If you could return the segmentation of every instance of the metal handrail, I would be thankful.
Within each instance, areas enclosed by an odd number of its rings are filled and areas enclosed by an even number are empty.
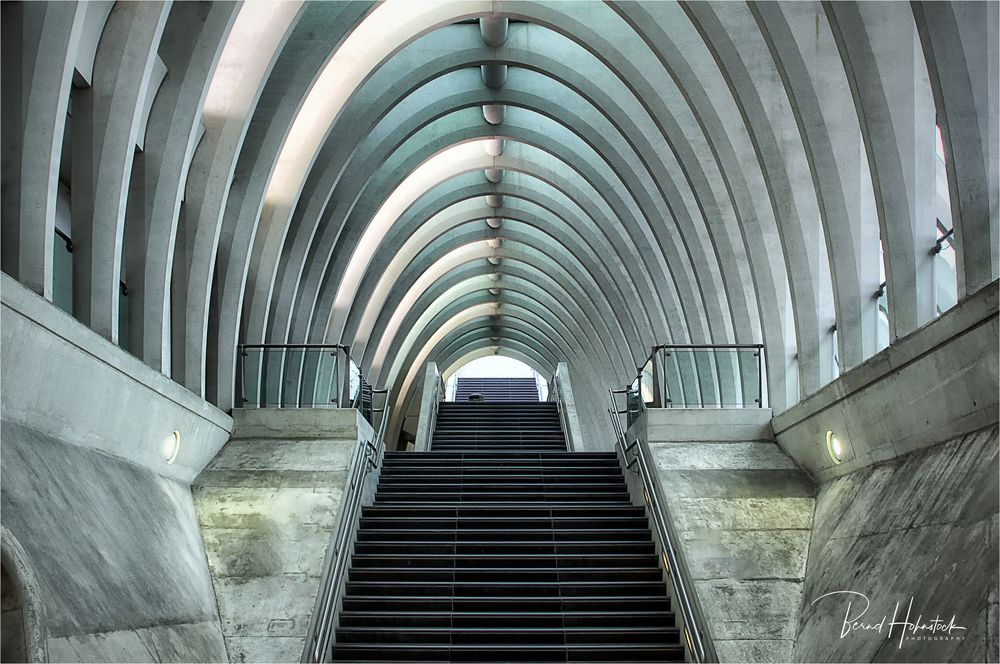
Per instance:
[[[763,393],[764,367],[762,362],[765,346],[761,344],[658,344],[653,346],[645,361],[637,369],[637,373],[632,382],[641,381],[643,370],[646,365],[654,361],[657,354],[664,350],[752,350],[757,351],[757,376],[758,380],[756,401],[758,408],[763,408]],[[665,382],[661,387],[665,390]],[[670,398],[665,399],[670,402]]]
[[[377,469],[383,461],[385,450],[385,437],[390,407],[387,403],[382,410],[383,415],[374,438],[359,444],[352,461],[350,484],[343,497],[346,506],[333,539],[334,547],[327,559],[326,569],[323,577],[326,581],[322,589],[322,598],[319,603],[320,613],[313,618],[308,650],[309,657],[303,659],[310,662],[324,662],[329,651],[334,628],[334,621],[343,577],[346,572],[357,513],[361,504],[364,480],[369,473]]]
[[[239,349],[305,349],[329,349],[333,348],[349,350],[350,346],[341,344],[283,344],[270,343],[266,344],[239,344]]]
[[[688,584],[685,580],[688,572],[677,543],[679,539],[674,532],[667,514],[667,506],[650,465],[648,445],[637,436],[633,443],[628,444],[625,430],[620,417],[624,411],[618,410],[615,394],[626,394],[628,390],[609,390],[610,407],[608,411],[611,418],[616,437],[616,445],[620,450],[627,469],[637,466],[635,471],[642,480],[646,502],[650,507],[659,538],[667,559],[667,572],[670,577],[680,609],[687,646],[694,661],[700,663],[717,661],[717,657],[696,599],[688,590]],[[628,455],[633,455],[631,462]]]
[[[239,343],[237,347],[239,361],[236,390],[238,404],[246,404],[246,359],[249,351],[285,350],[291,351],[306,350],[320,350],[334,351],[333,356],[342,351],[346,359],[348,375],[352,365],[358,367],[351,358],[349,345],[341,344],[311,344],[261,343],[257,344]],[[336,399],[331,401],[341,406],[350,382],[350,375],[342,379],[339,370],[335,370],[332,379],[334,392]],[[279,395],[275,407],[284,408],[316,407],[317,403],[301,404],[301,394],[294,405],[284,404],[285,388],[279,382]],[[265,377],[262,373],[258,378],[259,406],[264,407],[264,381]],[[301,382],[305,379],[300,375],[299,390],[305,388],[309,382]],[[353,399],[348,407],[358,407]]]

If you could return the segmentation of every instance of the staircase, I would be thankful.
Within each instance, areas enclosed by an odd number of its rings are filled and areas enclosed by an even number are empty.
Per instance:
[[[439,406],[433,444],[434,451],[470,451],[499,452],[522,451],[526,452],[565,451],[566,447],[556,404],[551,402],[518,403],[488,402],[441,402]]]
[[[566,453],[554,404],[442,404],[430,453],[386,453],[374,506],[363,509],[333,651],[334,661],[505,662],[582,662],[683,661],[684,655],[644,510],[631,504],[615,453]]]
[[[505,401],[503,402],[520,401],[538,402],[539,398],[538,388],[534,378],[457,378],[454,402],[466,402],[472,394],[480,394],[485,402]]]

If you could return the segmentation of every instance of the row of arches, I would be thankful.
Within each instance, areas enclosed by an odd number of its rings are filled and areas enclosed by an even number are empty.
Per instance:
[[[291,1],[244,3],[4,3],[3,269],[49,300],[59,290],[56,230],[72,242],[71,311],[79,320],[225,410],[236,405],[237,343],[346,343],[372,383],[389,388],[399,414],[411,403],[425,361],[447,366],[488,349],[510,353],[544,373],[562,359],[570,363],[583,400],[630,379],[653,343],[764,343],[770,403],[779,412],[937,315],[934,263],[942,214],[952,226],[956,300],[997,278],[997,6],[992,3],[673,3],[482,1],[306,3]]]

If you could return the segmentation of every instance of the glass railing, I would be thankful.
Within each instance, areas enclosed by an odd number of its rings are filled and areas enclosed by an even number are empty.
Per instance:
[[[349,347],[341,345],[283,344],[246,344],[239,347],[240,365],[238,384],[242,406],[246,408],[313,408],[370,407],[371,390],[358,367],[350,358]]]
[[[626,392],[628,421],[629,426],[646,407],[679,408],[700,408],[763,407],[764,389],[763,345],[662,345],[655,348]]]

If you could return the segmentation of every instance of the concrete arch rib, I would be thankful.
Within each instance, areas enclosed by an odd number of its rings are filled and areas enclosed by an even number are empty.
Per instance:
[[[933,318],[933,303],[931,283],[931,251],[937,238],[933,222],[935,113],[930,85],[926,81],[925,63],[917,57],[918,39],[912,15],[893,11],[891,6],[860,6],[823,3],[849,81],[872,174],[884,251],[889,310],[890,340],[906,335]]]
[[[549,324],[531,312],[511,305],[503,306],[498,311],[490,304],[480,304],[464,310],[445,320],[416,344],[405,357],[400,356],[394,359],[393,366],[401,369],[395,372],[391,371],[385,382],[394,396],[394,409],[398,412],[402,409],[405,396],[422,372],[422,368],[438,347],[447,345],[449,335],[463,324],[482,319],[480,324],[490,322],[495,312],[499,315],[511,315],[524,321],[539,329],[544,337]],[[557,348],[552,357],[573,356],[569,353]],[[398,416],[391,419],[390,429],[398,431]]]
[[[546,272],[528,263],[507,257],[496,272],[500,277],[499,285],[504,289],[510,288],[533,295],[559,320],[564,321],[578,339],[583,339],[597,361],[613,376],[624,367],[631,368],[635,363],[628,354],[629,348],[623,347],[624,337],[607,334],[607,320],[600,316],[586,315],[594,309],[578,299],[586,296],[586,292],[577,292],[573,284],[566,284],[563,274]],[[490,277],[494,268],[481,259],[474,258],[456,267],[428,287],[405,313],[387,309],[380,319],[393,322],[389,330],[380,323],[374,338],[379,344],[370,344],[368,354],[370,366],[381,369],[385,360],[375,361],[376,353],[387,356],[394,340],[393,332],[398,329],[422,329],[440,310],[463,294],[497,285]]]
[[[3,222],[0,226],[0,258],[3,270],[46,299],[52,299],[53,245],[60,159],[75,58],[86,12],[79,3],[8,3],[3,5],[3,77],[4,81],[3,132],[4,137],[1,205]]]
[[[485,154],[480,157],[476,158],[485,160],[473,164],[469,167],[468,171],[474,171],[478,170],[478,167],[483,165],[483,163],[494,163],[487,159]],[[342,263],[346,265],[346,257],[341,257],[340,260]],[[321,306],[320,311],[320,315],[323,315],[324,310]],[[510,165],[510,162],[509,162],[504,165]]]
[[[597,227],[576,203],[551,186],[537,179],[510,173],[496,189],[505,195],[505,205],[496,211],[503,214],[515,214],[505,206],[528,200],[553,213],[556,217],[550,231],[559,236],[572,237],[576,228],[590,240],[594,252],[602,252],[606,256],[616,246],[603,243],[604,231]],[[489,193],[490,189],[478,173],[470,173],[450,180],[436,188],[403,215],[386,238],[384,248],[375,257],[386,261],[400,250],[400,241],[393,238],[404,238],[415,232],[421,219],[429,218],[469,198]],[[641,338],[646,336],[652,328],[648,318],[643,316],[644,323],[636,320],[627,309],[617,319],[625,326],[632,320],[637,327],[632,328],[630,337]],[[325,322],[332,294],[328,288],[319,308],[318,319]],[[614,292],[613,288],[605,286],[593,295],[606,299],[607,295]],[[624,273],[617,278],[635,293],[635,287]],[[609,258],[610,265],[623,264],[626,254],[618,254],[621,258],[616,261]],[[380,270],[383,264],[377,261],[369,270]],[[603,277],[599,270],[591,269],[599,280]],[[318,326],[321,332],[325,331],[326,325]],[[525,185],[517,186],[522,179]]]
[[[73,96],[72,144],[73,174],[72,234],[74,239],[73,282],[73,310],[76,317],[100,335],[117,344],[122,247],[128,184],[140,128],[141,114],[137,112],[149,90],[158,44],[167,19],[170,2],[115,3],[106,23],[96,53],[91,87],[78,90]]]
[[[485,258],[496,254],[488,247],[483,247],[482,232],[479,228],[463,233],[456,232],[453,240],[449,239],[448,244],[457,244],[458,248],[446,253],[443,260],[436,261],[425,269],[418,263],[413,270],[406,271],[398,282],[397,294],[381,319],[387,321],[373,337],[372,352],[364,355],[370,362],[370,372],[376,376],[382,367],[389,345],[399,329],[411,329],[420,323],[404,324],[412,311],[424,316],[433,311],[435,306],[420,302],[424,293],[433,292],[437,284],[451,288],[452,275],[460,265],[474,262],[486,269]],[[587,302],[581,302],[562,285],[568,280],[577,281],[570,273],[563,269],[552,270],[549,265],[534,266],[533,274],[545,277],[534,290],[538,292],[551,291],[551,301],[559,303],[557,314],[570,325],[578,326],[578,321],[586,321],[585,312],[594,310]],[[518,283],[517,278],[512,282],[504,276],[506,261],[494,272],[502,277],[494,283],[485,272],[477,283],[480,290],[498,287],[505,291]],[[600,334],[588,323],[586,332],[578,327],[578,338],[595,338]],[[535,243],[540,241],[536,238],[512,238],[509,242]],[[503,256],[509,259],[513,253],[508,246]],[[608,346],[615,347],[614,341],[610,341]],[[536,252],[525,256],[534,257]]]
[[[754,157],[762,173],[770,206],[775,211],[782,248],[785,256],[794,307],[801,396],[810,394],[833,378],[832,327],[836,322],[826,243],[808,166],[790,106],[761,35],[745,5],[727,7],[684,6],[685,12],[706,43],[721,70],[725,72],[727,85],[753,146]]]
[[[839,60],[839,54],[822,9],[817,3],[799,3],[779,6],[752,3],[748,5],[769,48],[789,98],[819,201],[833,281],[839,347],[837,351],[841,371],[858,365],[877,351],[877,304],[873,294],[879,289],[879,230],[874,211],[874,197],[868,165],[862,146],[861,131],[852,107],[849,85]]]
[[[742,292],[742,289],[740,289],[739,292]],[[663,178],[661,179],[665,179],[667,178]],[[478,85],[478,80],[477,83]],[[508,85],[509,87],[509,84]]]
[[[217,3],[206,9],[191,3],[173,3],[157,54],[171,75],[165,77],[151,105],[141,152],[134,159],[124,226],[124,279],[128,286],[130,302],[127,346],[130,351],[158,371],[170,374],[170,320],[167,308],[179,214],[189,167],[200,133],[200,117],[213,73],[239,9],[237,4]]]
[[[705,172],[692,171],[692,179],[701,191],[715,191],[714,196],[702,195],[700,201],[722,201],[717,209],[731,228],[738,228],[748,257],[760,314],[762,339],[766,347],[770,404],[779,413],[799,399],[796,339],[793,302],[776,219],[767,196],[764,179],[745,131],[741,131],[743,120],[735,111],[733,100],[721,71],[713,65],[714,59],[699,35],[693,31],[666,32],[665,26],[670,23],[684,25],[688,20],[674,8],[627,3],[611,5],[655,54],[664,72],[662,77],[656,76],[656,68],[651,68],[649,84],[676,93],[692,111],[689,117],[681,115],[673,119],[659,95],[649,94],[644,97],[654,115],[671,127],[671,119],[691,144],[680,142],[675,145],[685,163],[699,163],[697,155],[712,155],[713,159],[702,162]],[[667,18],[651,14],[653,10],[673,9],[674,13]]]
[[[423,309],[414,309],[413,314],[416,318],[412,326],[404,328],[405,333],[383,338],[382,347],[375,358],[384,357],[381,363],[373,362],[371,374],[375,379],[394,376],[403,369],[394,364],[395,358],[407,352],[409,347],[423,335],[435,333],[434,325],[440,322],[441,312],[463,306],[458,302],[463,302],[474,296],[485,303],[501,305],[512,304],[534,313],[539,319],[545,321],[544,327],[549,338],[560,340],[565,348],[574,347],[598,359],[602,355],[594,344],[595,340],[580,333],[579,328],[561,317],[559,309],[547,307],[544,302],[546,298],[531,289],[520,291],[515,288],[504,290],[501,298],[494,298],[485,290],[458,287],[445,292]],[[513,293],[524,292],[528,297],[513,297]]]
[[[997,230],[1000,207],[1000,113],[997,106],[998,88],[996,64],[1000,58],[999,16],[1000,8],[996,3],[951,3],[911,2],[910,6],[921,41],[944,144],[958,259],[958,298],[972,294],[996,279],[1000,270],[1000,235]]]
[[[206,131],[191,160],[175,250],[175,267],[172,273],[171,294],[172,348],[184,350],[174,354],[172,376],[200,397],[206,395],[206,359],[211,293],[220,241],[223,213],[227,205],[237,163],[254,110],[280,52],[304,10],[302,1],[244,3],[230,33],[208,92],[200,119]]]
[[[262,91],[238,158],[219,233],[218,266],[210,297],[209,340],[206,361],[207,367],[215,367],[220,361],[231,367],[234,358],[231,351],[239,339],[238,326],[230,324],[233,312],[240,318],[253,246],[261,223],[267,228],[273,210],[265,205],[267,192],[281,172],[281,154],[298,140],[293,122],[310,103],[306,92],[314,88],[332,61],[365,21],[358,21],[370,6],[363,3],[311,3],[306,8],[311,20],[302,19],[296,26],[292,37],[283,49]],[[232,404],[234,372],[223,372],[207,371],[206,389],[209,396],[225,408]],[[300,51],[296,48],[315,39],[326,40],[327,49],[307,49]],[[314,12],[321,15],[323,24],[329,26],[329,33],[318,32],[311,19]],[[328,48],[331,40],[336,50],[332,59]]]
[[[582,207],[594,210],[591,214],[606,228],[611,236],[617,235],[620,241],[626,241],[627,231],[614,221],[618,217],[603,205],[601,199],[595,197],[591,186],[563,170],[563,163],[534,148],[517,143],[509,144],[503,156],[493,158],[486,154],[475,143],[467,152],[463,145],[453,149],[462,149],[461,156],[468,159],[450,170],[438,180],[443,181],[452,176],[463,172],[478,171],[487,166],[501,167],[505,170],[531,173],[567,194]],[[337,337],[345,319],[349,302],[353,296],[357,281],[346,281],[339,278],[348,262],[356,262],[346,256],[340,255],[335,258],[335,265],[325,278],[339,284],[340,291],[334,306],[334,314],[330,333]],[[656,288],[652,277],[644,273],[637,277],[644,282],[646,292],[656,293]],[[369,225],[365,232],[369,237],[383,233],[385,226]],[[669,317],[665,311],[658,317],[663,321],[680,319],[679,309],[673,308],[678,314],[676,318]],[[360,258],[363,266],[367,264],[371,254],[371,249]],[[685,331],[680,321],[674,329],[679,334]]]
[[[591,267],[587,270],[597,282],[600,292],[607,295],[612,307],[617,303],[637,302],[639,297],[629,298],[619,289],[623,283],[630,285],[623,270],[618,279],[610,278],[601,268],[608,269],[608,265],[597,252],[600,248],[591,246],[562,218],[546,218],[544,209],[524,199],[515,199],[513,195],[505,195],[505,206],[498,208],[486,208],[481,197],[462,201],[446,208],[420,227],[421,231],[436,220],[436,228],[431,232],[443,234],[453,228],[475,222],[484,237],[508,238],[507,226],[496,232],[486,231],[484,219],[494,210],[506,220],[526,223],[539,231],[549,235],[568,248],[578,262]],[[360,311],[355,317],[361,319],[354,325],[349,317],[346,338],[353,338],[361,349],[365,348],[376,319],[388,298],[400,290],[392,287],[398,277],[411,262],[425,262],[434,256],[423,257],[428,251],[445,251],[447,247],[435,250],[441,236],[426,239],[413,233],[401,248],[388,241],[376,256],[367,276],[362,282],[362,289],[355,301],[354,310],[364,310],[363,316]],[[616,313],[616,320],[628,320],[628,309],[623,312],[619,309]],[[390,309],[394,310],[400,305],[395,297],[389,303]]]

